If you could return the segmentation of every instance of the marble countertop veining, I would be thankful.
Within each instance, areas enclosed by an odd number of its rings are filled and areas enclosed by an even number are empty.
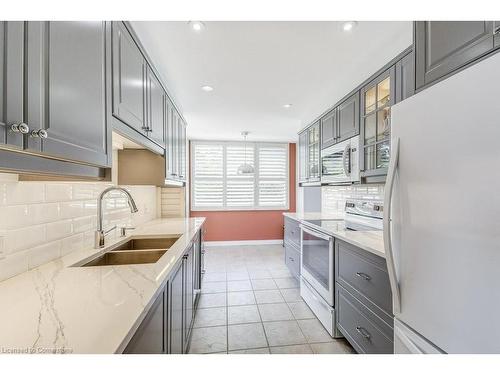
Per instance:
[[[319,213],[284,213],[283,215],[299,221],[314,220],[323,220],[320,225],[315,224],[308,222],[307,225],[326,233],[360,248],[364,250],[379,256],[385,258],[385,251],[383,237],[383,231],[376,230],[370,231],[358,231],[346,230],[344,225],[339,225],[339,221],[344,219],[344,215],[330,215]]]
[[[87,249],[74,252],[64,257],[4,281],[0,282],[0,353],[109,353],[122,352],[167,279],[169,273],[206,219],[204,217],[193,218],[157,219],[140,226],[125,237],[111,240],[103,250]],[[170,235],[182,235],[157,263],[129,265],[93,267],[70,267],[93,255],[106,252],[109,248],[133,238],[150,237],[164,237]]]

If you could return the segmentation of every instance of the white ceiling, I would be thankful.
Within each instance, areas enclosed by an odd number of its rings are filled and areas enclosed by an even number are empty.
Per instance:
[[[340,22],[205,22],[206,27],[201,33],[194,32],[186,22],[160,22],[143,21],[131,23],[157,68],[169,91],[188,123],[188,138],[193,139],[208,139],[227,140],[242,139],[240,132],[246,130],[250,131],[249,140],[267,140],[296,141],[297,131],[315,118],[412,43],[412,22],[361,22],[349,33],[342,31]],[[214,91],[208,93],[201,90],[202,85],[214,86]],[[292,107],[288,109],[282,108],[285,103],[291,103]]]

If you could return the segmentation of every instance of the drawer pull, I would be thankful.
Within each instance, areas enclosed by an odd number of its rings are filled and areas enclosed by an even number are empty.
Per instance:
[[[294,262],[294,259],[291,257],[289,257],[289,260],[293,262]]]
[[[368,275],[362,272],[356,272],[356,274],[357,276],[362,278],[367,281],[371,280],[371,277]]]
[[[365,328],[358,326],[357,325],[356,330],[364,339],[369,340],[370,340],[371,336]]]

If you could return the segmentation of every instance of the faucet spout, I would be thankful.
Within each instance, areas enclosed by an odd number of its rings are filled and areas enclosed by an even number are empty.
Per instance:
[[[103,211],[102,207],[103,201],[104,196],[109,192],[114,190],[122,192],[127,198],[128,205],[132,214],[138,212],[137,206],[132,196],[126,189],[119,187],[114,186],[105,189],[101,192],[97,200],[97,229],[95,233],[95,248],[98,249],[104,247],[105,241],[105,237],[107,233],[103,229]]]

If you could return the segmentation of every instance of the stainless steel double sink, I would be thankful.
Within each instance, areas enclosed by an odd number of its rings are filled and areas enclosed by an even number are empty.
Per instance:
[[[110,266],[119,265],[141,264],[156,263],[172,246],[182,235],[170,235],[172,236],[157,238],[133,238],[124,243],[114,247],[105,253],[95,257],[88,258],[74,265],[74,267]]]

